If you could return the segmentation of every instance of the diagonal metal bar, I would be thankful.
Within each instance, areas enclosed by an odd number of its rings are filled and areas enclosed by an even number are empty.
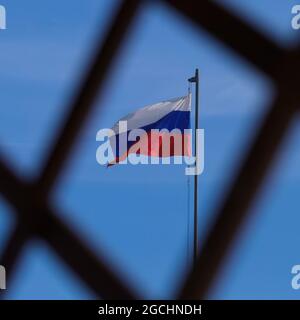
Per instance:
[[[4,156],[0,153],[0,192],[11,204],[19,209],[22,205],[22,204],[28,200],[28,191],[30,187],[29,183],[25,181],[18,178],[15,174],[9,167],[4,160]]]
[[[10,203],[14,208],[17,214],[28,205],[25,203],[30,201],[29,189],[31,189],[29,183],[18,178],[9,168],[4,161],[4,157],[0,154],[0,192]],[[8,272],[7,277],[7,282],[9,283],[13,277],[14,272],[21,253],[28,240],[32,237],[31,228],[29,228],[22,214],[16,216],[18,217],[15,228],[12,232],[2,253],[0,263],[6,267]],[[35,224],[36,220],[31,218],[31,227]],[[6,291],[2,291],[1,298],[5,298]]]
[[[100,46],[94,63],[92,63],[89,74],[83,84],[78,96],[71,109],[71,113],[67,120],[62,132],[59,136],[58,141],[54,146],[47,163],[44,168],[41,180],[41,188],[47,195],[47,189],[50,189],[55,180],[58,173],[74,142],[85,119],[89,113],[98,91],[115,56],[126,34],[128,28],[136,13],[138,6],[141,1],[132,0],[128,0],[123,2],[109,31],[103,46]],[[18,224],[16,230],[13,234],[8,244],[3,256],[4,261],[8,260],[4,265],[13,265],[16,261],[23,245],[22,238],[25,241],[32,235]],[[22,208],[19,196],[23,197],[27,193],[27,189],[24,185],[17,198],[14,195],[17,189],[7,187],[19,182],[11,173],[11,180],[9,177],[4,184],[5,188],[4,193],[18,208],[21,213],[23,208]],[[93,266],[99,266],[98,273],[101,269],[108,277],[101,279],[107,282],[112,282],[113,285],[110,291],[113,293],[117,285],[122,283],[117,283],[109,272],[110,269],[96,261]],[[93,260],[93,256],[89,250],[77,241],[78,246],[89,261]],[[131,296],[128,290],[121,286],[121,295],[129,297]],[[94,285],[91,281],[90,285],[99,289],[99,280],[102,278],[98,275],[97,280]],[[9,176],[8,168],[2,165],[2,177],[4,172]],[[60,228],[67,227],[60,223]],[[83,271],[80,271],[82,277],[84,277]],[[70,237],[74,241],[77,239]],[[88,273],[90,271],[84,270]]]
[[[28,186],[11,172],[0,158],[0,191],[11,203],[16,208],[16,212],[20,220],[17,229],[22,229],[22,236],[23,240],[33,235],[41,235],[52,246],[61,257],[86,284],[95,292],[97,296],[109,299],[114,299],[118,298],[127,299],[133,299],[138,296],[116,276],[111,267],[104,263],[104,259],[98,259],[79,237],[57,217],[52,209],[50,209],[43,196],[38,189]],[[13,268],[13,262],[15,262],[22,249],[22,240],[17,230],[9,242],[3,256],[3,260],[8,259],[11,268]],[[17,243],[12,242],[19,236]]]
[[[45,215],[43,222],[43,226],[39,231],[40,235],[54,250],[73,271],[100,297],[104,299],[137,299],[138,295],[120,280],[113,271],[113,268],[104,263],[105,259],[103,257],[97,260],[93,252],[88,247],[83,245],[83,242],[76,237],[69,227],[58,218],[50,208],[44,208],[40,213]]]
[[[185,299],[189,298],[193,299],[204,298],[216,277],[222,263],[231,248],[240,228],[250,213],[250,207],[263,182],[279,148],[287,132],[291,121],[297,110],[298,104],[298,100],[286,90],[285,94],[279,94],[270,111],[266,117],[240,170],[224,203],[217,212],[215,216],[216,220],[204,244],[199,253],[199,257],[195,268],[191,273],[184,284],[181,292],[179,298]]]
[[[202,249],[196,268],[191,273],[182,288],[179,298],[203,298],[212,284],[222,262],[231,246],[238,231],[247,216],[249,208],[263,180],[281,142],[296,109],[296,100],[292,101],[287,86],[282,90],[286,95],[280,94],[271,111],[266,119],[256,140],[238,176],[226,201],[218,212],[216,221]],[[177,0],[165,0],[199,26],[204,28],[255,66],[275,80],[275,84],[280,85],[280,79],[282,75],[282,64],[285,60],[287,51],[282,49],[234,15],[218,5],[209,1],[202,1],[199,11],[197,2],[189,0],[184,2]],[[294,108],[286,107],[289,102]],[[286,76],[291,69],[285,72]],[[280,65],[281,71],[277,69]]]
[[[50,150],[49,156],[42,170],[40,183],[40,187],[46,191],[50,189],[55,181],[69,154],[77,137],[79,136],[80,130],[83,126],[87,117],[91,113],[92,108],[107,75],[125,38],[140,5],[144,1],[138,0],[125,0],[120,7],[104,41],[103,45],[99,45],[94,61],[92,63],[86,78],[83,82],[78,94],[70,108],[70,114],[67,119]],[[98,39],[99,44],[102,39]]]
[[[11,233],[6,245],[6,249],[4,250],[2,255],[0,258],[0,264],[5,266],[7,272],[6,279],[8,285],[10,288],[10,281],[14,272],[19,258],[24,246],[25,246],[30,235],[28,231],[24,225],[18,220],[16,227]],[[4,298],[7,292],[6,290],[0,290],[0,299]]]
[[[195,24],[200,27],[205,29],[212,35],[221,40],[224,45],[228,46],[239,54],[256,68],[265,73],[272,78],[276,79],[281,60],[285,53],[283,49],[239,18],[219,5],[210,0],[203,0],[200,2],[192,0],[163,0],[169,4]]]

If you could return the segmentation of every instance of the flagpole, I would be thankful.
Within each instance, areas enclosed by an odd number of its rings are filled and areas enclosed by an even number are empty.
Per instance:
[[[195,267],[197,259],[198,249],[198,176],[196,173],[194,176],[194,229],[193,250],[193,266]],[[197,161],[197,130],[199,127],[199,76],[199,72],[198,67],[195,71],[195,75],[187,81],[195,83],[195,117],[194,138],[194,149],[196,160],[196,168],[198,164]]]

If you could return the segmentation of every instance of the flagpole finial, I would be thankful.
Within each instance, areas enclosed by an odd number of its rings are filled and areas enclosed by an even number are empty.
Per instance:
[[[199,74],[198,67],[195,71],[195,75],[187,80],[192,83],[196,83],[198,80],[198,72]]]
[[[196,77],[195,76],[190,78],[189,77],[188,81],[193,83],[196,82]]]

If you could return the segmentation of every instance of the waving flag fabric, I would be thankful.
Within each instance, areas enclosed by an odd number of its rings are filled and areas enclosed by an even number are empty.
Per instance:
[[[110,138],[111,146],[115,156],[115,160],[109,164],[112,165],[122,161],[131,153],[141,154],[148,156],[164,157],[177,156],[191,156],[190,145],[190,132],[186,132],[190,127],[191,99],[191,94],[182,97],[157,103],[152,105],[147,106],[127,115],[118,121],[112,129],[115,133],[115,136]],[[137,139],[132,139],[130,132],[134,129],[143,129],[145,132]],[[120,125],[120,121],[126,121],[127,125],[125,131]],[[171,144],[165,148],[162,145],[168,141]],[[120,142],[127,140],[126,145]]]

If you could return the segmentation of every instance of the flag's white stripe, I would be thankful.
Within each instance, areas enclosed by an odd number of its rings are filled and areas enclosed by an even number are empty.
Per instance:
[[[143,127],[159,120],[165,116],[169,113],[173,111],[191,111],[191,95],[189,95],[182,97],[166,101],[161,102],[141,108],[134,112],[129,114],[121,119],[116,123],[112,129],[116,134],[123,132],[119,132],[119,121],[127,121],[127,130],[130,130]]]

